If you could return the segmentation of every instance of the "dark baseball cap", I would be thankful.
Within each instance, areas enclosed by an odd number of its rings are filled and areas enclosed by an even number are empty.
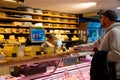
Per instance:
[[[100,13],[99,11],[99,15],[103,15],[107,17],[111,20],[113,21],[117,21],[118,15],[117,17],[117,13],[113,10],[105,10],[107,11],[103,11]]]

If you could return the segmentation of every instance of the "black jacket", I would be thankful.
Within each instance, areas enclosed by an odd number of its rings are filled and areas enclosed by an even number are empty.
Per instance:
[[[105,51],[96,51],[92,59],[91,63],[90,76],[91,80],[116,80],[115,63],[113,62],[108,62],[107,59],[107,53],[109,52]]]

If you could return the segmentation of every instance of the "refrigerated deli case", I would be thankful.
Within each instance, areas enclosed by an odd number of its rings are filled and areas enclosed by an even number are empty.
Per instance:
[[[94,55],[93,54],[93,52],[89,52],[89,51],[87,52],[83,52],[69,56],[68,58],[68,56],[60,58],[60,59],[53,61],[52,62],[49,60],[50,65],[52,63],[53,65],[55,61],[59,61],[56,63],[58,63],[57,66],[53,66],[55,65],[47,67],[47,69],[45,73],[43,73],[27,76],[20,79],[23,80],[90,80],[90,74],[89,76],[91,63],[90,60],[91,62],[90,56]]]
[[[21,76],[17,77],[16,77],[16,73],[14,77],[14,78],[17,78],[13,80],[90,80],[89,72],[90,70],[90,59],[93,54],[93,52],[88,51],[86,52],[74,53],[74,54],[58,56],[54,56],[52,55],[51,57],[46,56],[30,58],[29,60],[29,58],[24,60],[25,59],[21,60],[17,59],[13,59],[13,61],[9,60],[11,61],[1,63],[0,69],[4,68],[2,67],[7,67],[11,68],[11,67],[16,66],[16,65],[20,67],[20,66],[24,64],[26,65],[30,65],[30,67],[26,69],[29,71],[24,70],[23,74],[25,75],[23,76],[22,77],[20,73],[19,75]],[[37,65],[39,64],[40,66],[45,65],[44,67],[40,67],[39,66],[40,70],[36,72],[35,70],[36,68],[36,64]],[[13,71],[16,71],[14,70],[13,69],[12,67],[12,70]],[[30,71],[32,70],[33,72]],[[31,65],[32,63],[32,67]],[[33,69],[34,67],[35,69]],[[44,72],[43,70],[44,68]],[[35,75],[34,73],[35,71]],[[7,80],[9,80],[8,78]],[[33,68],[30,68],[31,67]],[[37,68],[38,70],[38,67]]]
[[[90,62],[85,62],[83,63],[74,65],[61,68],[59,68],[52,74],[47,76],[35,78],[32,80],[90,80],[90,74],[89,76],[90,68]]]

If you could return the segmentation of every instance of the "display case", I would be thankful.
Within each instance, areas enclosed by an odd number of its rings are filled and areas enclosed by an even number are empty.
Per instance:
[[[34,78],[33,80],[90,80],[90,73],[89,75],[90,71],[90,62],[84,62],[80,64],[76,64],[74,65],[61,68],[58,68],[54,73],[47,76]]]
[[[74,77],[79,79],[82,80],[79,78],[85,78],[87,76],[88,79],[89,77],[89,73],[90,61],[90,57],[88,60],[88,56],[92,56],[93,54],[93,52],[89,51],[87,52],[83,52],[70,54],[56,55],[37,56],[35,57],[13,58],[14,59],[9,58],[8,60],[0,62],[0,74],[4,76],[5,75],[11,74],[13,78],[13,76],[16,78],[20,78],[17,80],[45,80],[43,79],[47,80],[52,79],[52,80],[56,80],[58,77],[60,80],[62,79],[66,80],[66,78],[70,78]],[[73,73],[76,74],[81,74],[79,75],[72,75]],[[82,74],[88,74],[86,76]],[[64,76],[67,75],[68,75],[69,72],[69,76]],[[22,68],[22,72],[20,71]],[[20,76],[23,75],[25,76]],[[84,70],[88,70],[86,71]],[[85,73],[83,72],[85,71]],[[85,80],[87,80],[86,78]]]

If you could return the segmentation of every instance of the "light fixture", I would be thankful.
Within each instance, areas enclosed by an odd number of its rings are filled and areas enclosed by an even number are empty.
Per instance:
[[[15,2],[17,1],[15,0],[2,0],[4,1]]]
[[[81,3],[76,6],[83,9],[84,9],[94,6],[98,3],[95,2],[89,2],[85,3]]]
[[[24,2],[24,0],[2,0],[5,1],[14,2],[18,2],[16,3],[20,2]]]
[[[120,7],[115,8],[118,9],[120,9]]]

